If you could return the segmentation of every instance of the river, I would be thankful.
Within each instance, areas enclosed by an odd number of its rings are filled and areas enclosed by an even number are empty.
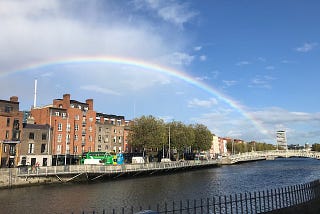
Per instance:
[[[166,175],[143,177],[137,177],[133,179],[121,179],[96,183],[84,184],[71,184],[57,185],[37,186],[0,190],[0,213],[80,213],[95,210],[101,213],[102,209],[110,210],[114,208],[136,206],[134,207],[153,205],[165,201],[181,201],[179,200],[206,198],[218,195],[226,195],[238,193],[250,192],[305,183],[318,179],[320,179],[320,161],[318,160],[303,158],[296,158],[284,159],[280,158],[273,161],[261,161],[197,170]]]

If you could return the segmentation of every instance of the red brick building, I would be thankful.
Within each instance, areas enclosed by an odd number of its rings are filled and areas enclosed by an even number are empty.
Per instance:
[[[85,103],[70,99],[70,94],[64,94],[62,99],[54,99],[52,105],[34,108],[31,111],[31,116],[34,118],[35,124],[48,124],[52,129],[52,142],[51,149],[53,165],[66,164],[76,163],[83,152],[94,151],[96,127],[95,125],[96,121],[96,113],[93,108],[93,99],[87,99]]]
[[[18,144],[20,144],[20,139],[22,128],[23,112],[19,111],[19,106],[18,97],[13,96],[8,100],[0,100],[0,167],[12,167],[17,166],[18,162],[19,153]]]

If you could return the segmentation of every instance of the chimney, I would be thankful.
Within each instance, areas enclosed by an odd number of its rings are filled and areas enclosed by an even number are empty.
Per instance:
[[[70,106],[70,94],[64,94],[63,97],[63,108],[69,108]]]
[[[93,99],[87,99],[86,101],[86,105],[87,103],[89,107],[89,110],[93,110]]]
[[[10,102],[18,102],[18,97],[16,96],[11,96],[10,98]]]

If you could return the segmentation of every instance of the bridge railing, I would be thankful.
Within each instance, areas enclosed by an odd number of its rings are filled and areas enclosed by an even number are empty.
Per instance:
[[[260,158],[275,157],[306,157],[310,158],[319,159],[320,161],[320,152],[301,150],[270,150],[268,151],[258,151],[248,152],[231,155],[229,157],[233,162],[258,159]]]
[[[17,175],[20,176],[51,175],[68,174],[91,173],[124,173],[131,172],[146,171],[168,169],[177,169],[187,167],[199,166],[203,166],[216,164],[219,162],[215,160],[210,160],[206,161],[185,161],[181,162],[177,161],[160,163],[156,162],[141,164],[134,164],[112,165],[72,165],[56,166],[26,167],[22,168],[18,168]]]

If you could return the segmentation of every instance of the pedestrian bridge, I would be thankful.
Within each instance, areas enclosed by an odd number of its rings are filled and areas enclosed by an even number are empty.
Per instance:
[[[303,150],[270,150],[268,151],[256,151],[250,152],[231,155],[222,159],[222,163],[225,164],[234,164],[244,162],[254,161],[263,160],[272,160],[276,158],[286,158],[295,157],[308,158],[312,158],[320,160],[320,152],[309,151]]]

